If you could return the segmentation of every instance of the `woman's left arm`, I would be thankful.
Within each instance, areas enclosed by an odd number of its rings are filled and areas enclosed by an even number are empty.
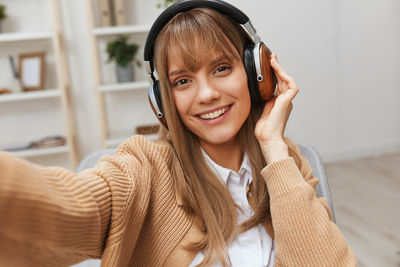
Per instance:
[[[312,175],[312,170],[308,162],[301,154],[298,148],[290,141],[286,139],[289,149],[289,153],[290,157],[273,163],[264,168],[262,174],[266,182],[270,196],[270,204],[272,220],[275,237],[275,242],[277,250],[275,266],[356,266],[356,258],[352,250],[348,245],[343,235],[337,226],[332,220],[332,216],[329,208],[327,199],[318,197],[315,188],[319,180]]]
[[[276,75],[278,87],[275,97],[265,104],[264,111],[256,125],[255,134],[260,144],[267,166],[263,169],[262,174],[266,182],[269,192],[271,213],[277,251],[276,256],[275,266],[356,266],[356,259],[351,249],[347,244],[343,235],[333,221],[326,199],[317,197],[315,187],[318,182],[317,178],[313,177],[311,167],[294,144],[284,137],[284,133],[288,119],[292,109],[292,102],[299,90],[293,78],[289,76],[279,64],[276,55],[272,54],[271,63]]]

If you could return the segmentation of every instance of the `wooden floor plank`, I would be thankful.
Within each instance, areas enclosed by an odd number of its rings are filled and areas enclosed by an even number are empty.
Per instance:
[[[359,266],[372,267],[379,266],[400,267],[400,154],[394,154],[384,156],[361,159],[343,162],[339,162],[326,164],[326,169],[332,196],[337,223],[356,255],[358,259]]]

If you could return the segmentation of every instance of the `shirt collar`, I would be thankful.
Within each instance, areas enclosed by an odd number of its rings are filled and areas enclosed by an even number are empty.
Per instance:
[[[223,182],[225,184],[227,183],[228,179],[231,174],[235,174],[235,171],[232,170],[221,166],[214,162],[202,148],[201,149],[202,153],[206,161],[210,167],[214,172]],[[250,161],[247,154],[245,152],[241,166],[238,173],[240,175],[244,175],[246,171],[250,174],[249,177],[249,182],[252,182],[251,167]]]

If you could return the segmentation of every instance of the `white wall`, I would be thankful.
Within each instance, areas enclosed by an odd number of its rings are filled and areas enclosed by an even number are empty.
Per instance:
[[[250,18],[264,40],[273,51],[277,53],[281,63],[296,80],[301,90],[295,101],[295,105],[287,130],[288,135],[314,145],[326,161],[337,160],[381,153],[400,151],[400,106],[398,102],[400,98],[400,2],[393,0],[336,0],[322,1],[312,0],[294,1],[231,0],[230,2],[242,9]],[[82,156],[100,148],[100,126],[98,117],[91,61],[90,43],[84,0],[63,0],[62,4],[64,25],[71,68],[73,99],[77,121],[79,142]],[[136,0],[130,1],[127,9],[135,15],[134,22],[151,24],[159,11],[155,8],[157,0]],[[135,101],[147,101],[144,93],[131,103],[134,108]]]
[[[337,160],[380,153],[400,151],[400,106],[398,102],[400,95],[400,4],[397,0],[365,1],[357,0],[323,1],[310,0],[304,1],[261,1],[251,0],[245,2],[235,1],[251,18],[266,42],[271,44],[273,50],[277,52],[281,63],[296,80],[301,90],[297,98],[288,129],[289,136],[301,139],[315,146],[320,152],[325,160]]]

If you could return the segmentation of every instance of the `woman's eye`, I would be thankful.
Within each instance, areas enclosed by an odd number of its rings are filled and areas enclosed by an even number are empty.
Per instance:
[[[179,81],[175,82],[174,86],[178,86],[183,85],[188,83],[190,81],[187,79],[180,79],[182,80],[177,80]]]
[[[217,74],[218,72],[222,72],[230,69],[230,67],[228,66],[221,66],[216,69]]]

